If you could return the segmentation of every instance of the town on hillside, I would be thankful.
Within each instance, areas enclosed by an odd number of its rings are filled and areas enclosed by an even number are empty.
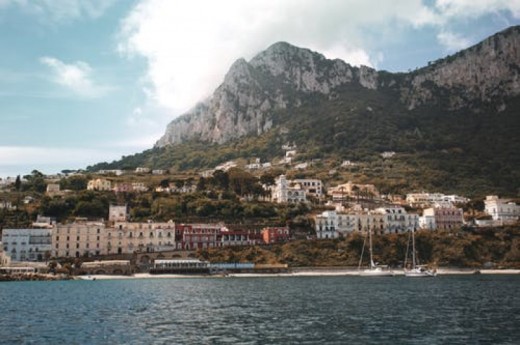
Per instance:
[[[417,231],[439,231],[448,233],[465,228],[485,227],[490,228],[517,225],[520,218],[520,206],[513,200],[490,195],[483,200],[471,200],[463,196],[439,193],[416,192],[403,195],[381,194],[374,184],[347,181],[335,185],[316,178],[289,178],[284,171],[273,170],[258,160],[241,169],[232,161],[196,175],[173,179],[167,171],[138,168],[130,174],[121,170],[99,171],[95,174],[74,172],[66,175],[46,176],[36,171],[26,177],[2,179],[0,198],[1,243],[0,264],[5,267],[42,267],[52,259],[87,264],[96,260],[123,260],[124,265],[114,271],[126,273],[127,258],[137,256],[141,269],[149,269],[154,260],[184,257],[195,251],[213,248],[263,246],[289,242],[296,239],[307,241],[345,238],[353,234],[370,234],[377,235],[407,233]],[[259,170],[265,171],[260,176],[250,172]],[[341,164],[348,166],[355,164],[349,161]]]

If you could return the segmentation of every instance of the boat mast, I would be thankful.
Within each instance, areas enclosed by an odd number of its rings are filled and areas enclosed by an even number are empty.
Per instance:
[[[373,268],[375,267],[375,265],[373,261],[372,244],[372,237],[370,227],[368,228],[369,236],[369,249],[370,263],[370,267]]]
[[[358,270],[362,269],[361,268],[363,258],[364,250],[366,242],[366,233],[364,239],[361,253],[359,262],[358,266]]]
[[[416,228],[412,229],[412,256],[413,264],[412,268],[415,269],[416,265],[416,261],[415,244],[415,239],[414,235],[415,229]]]

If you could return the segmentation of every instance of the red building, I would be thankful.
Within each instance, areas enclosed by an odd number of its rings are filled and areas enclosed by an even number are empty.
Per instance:
[[[261,234],[253,231],[241,230],[230,230],[223,228],[218,237],[217,240],[220,246],[237,246],[254,245],[263,243],[263,239]]]
[[[290,240],[290,235],[288,227],[270,227],[262,229],[262,237],[265,244],[271,244],[275,243],[286,242]]]
[[[220,234],[222,226],[217,224],[191,224],[187,225],[183,224],[179,224],[176,228],[176,236],[182,236],[181,244],[181,248],[187,250],[210,248],[217,246],[217,238]]]

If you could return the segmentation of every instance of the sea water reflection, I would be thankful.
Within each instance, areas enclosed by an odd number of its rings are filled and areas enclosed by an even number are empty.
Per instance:
[[[32,343],[67,344],[335,344],[359,343],[386,344],[517,344],[520,337],[520,296],[517,292],[520,285],[520,276],[443,276],[431,279],[336,277],[215,278],[40,282],[12,282],[0,284],[0,344]]]

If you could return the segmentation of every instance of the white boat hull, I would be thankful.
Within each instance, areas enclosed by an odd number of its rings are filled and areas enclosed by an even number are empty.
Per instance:
[[[434,271],[421,269],[416,269],[414,270],[409,270],[404,272],[404,274],[406,277],[417,278],[421,278],[434,277],[438,274]]]
[[[372,269],[366,269],[359,271],[359,275],[362,276],[379,276],[377,277],[386,276],[393,276],[395,275],[393,271],[385,270],[383,270],[379,268],[376,268]]]

